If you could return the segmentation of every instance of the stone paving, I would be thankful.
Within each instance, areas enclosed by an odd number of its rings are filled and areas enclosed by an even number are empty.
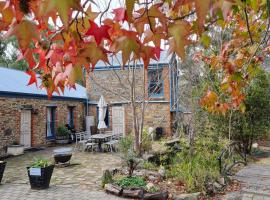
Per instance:
[[[52,200],[71,200],[98,199],[115,200],[119,198],[107,194],[103,192],[101,186],[100,188],[103,170],[110,168],[117,167],[121,165],[120,157],[114,153],[103,153],[81,152],[74,152],[71,161],[71,166],[65,167],[55,167],[51,180],[50,189],[38,191],[30,189],[26,168],[28,166],[34,161],[34,158],[45,158],[53,161],[52,154],[53,148],[48,148],[44,150],[33,152],[28,152],[21,156],[10,158],[6,160],[7,164],[2,183],[0,186],[0,200],[18,200],[16,199],[24,200],[45,199]]]
[[[227,194],[225,198],[227,200],[270,200],[270,157],[262,159],[260,161],[254,164],[251,164],[247,166],[241,170],[233,177],[244,184],[244,188],[239,192]]]

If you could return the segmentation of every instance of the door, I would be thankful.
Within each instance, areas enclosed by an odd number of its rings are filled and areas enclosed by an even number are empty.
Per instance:
[[[124,107],[120,106],[113,106],[112,109],[112,130],[114,134],[126,135],[125,134],[125,120],[124,111]]]
[[[21,113],[21,126],[20,143],[24,145],[26,149],[31,147],[31,110],[22,110]]]

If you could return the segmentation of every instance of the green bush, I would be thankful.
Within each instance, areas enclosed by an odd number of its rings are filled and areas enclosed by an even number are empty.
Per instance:
[[[209,114],[209,118],[213,126],[212,128],[217,132],[222,134],[228,138],[229,132],[229,120],[231,116],[231,133],[230,137],[232,140],[241,142],[242,146],[242,152],[247,154],[251,154],[251,148],[254,141],[261,139],[268,135],[269,135],[270,123],[270,75],[266,72],[261,69],[258,69],[255,76],[245,91],[245,98],[244,103],[242,106],[245,112],[241,112],[236,110],[228,113],[224,116],[213,115]]]
[[[108,170],[105,170],[102,177],[102,184],[101,184],[103,188],[106,184],[111,183],[113,182],[113,177],[112,173]]]
[[[129,172],[129,176],[133,176],[132,175],[134,171],[137,167],[139,165],[140,161],[137,154],[134,150],[134,140],[131,134],[121,139],[119,143],[119,150],[121,154],[122,159],[124,163],[128,168]]]
[[[195,142],[195,150],[192,156],[190,153],[189,145],[187,141],[182,141],[181,146],[182,144],[182,151],[178,153],[174,158],[173,164],[168,166],[167,175],[169,177],[176,178],[184,183],[186,187],[189,192],[202,191],[206,191],[206,183],[214,181],[219,178],[219,166],[217,158],[223,149],[229,143],[225,140],[216,140],[211,137],[199,137]]]
[[[148,130],[149,129],[145,128],[144,127],[142,135],[141,150],[143,152],[148,152],[152,150],[152,138],[150,134],[149,136]]]
[[[121,156],[126,156],[129,152],[129,151],[133,150],[134,146],[134,139],[131,134],[128,135],[120,139],[118,147],[119,148],[119,152],[123,155]]]
[[[117,184],[122,187],[127,188],[145,188],[147,184],[146,183],[144,179],[140,177],[136,176],[132,176],[130,177],[125,177],[121,179],[116,181]]]
[[[141,167],[144,169],[153,170],[158,170],[158,165],[157,167],[154,163],[146,161],[143,161],[140,166]]]
[[[57,129],[57,136],[61,136],[60,137],[64,136],[68,136],[70,133],[70,132],[67,127],[63,125],[59,125]]]

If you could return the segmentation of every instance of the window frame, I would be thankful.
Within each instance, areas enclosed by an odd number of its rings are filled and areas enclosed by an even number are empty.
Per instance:
[[[148,97],[151,98],[163,98],[164,96],[164,87],[163,72],[163,68],[156,68],[154,69],[148,69],[147,78],[148,76],[148,89],[147,87]],[[151,75],[150,74],[154,72],[158,72],[159,77],[161,81],[160,82],[159,84],[161,84],[161,89],[159,93],[151,93],[150,91],[150,87],[151,89],[150,85],[155,84],[155,87],[157,87],[157,82],[158,84],[159,80],[154,83],[151,82],[155,82],[150,80],[150,78]]]
[[[75,120],[74,115],[75,106],[68,106],[68,118],[67,122],[68,120],[68,124],[71,128],[75,128],[75,122],[74,124]],[[70,122],[72,121],[72,127],[70,123]]]
[[[51,140],[55,139],[56,131],[56,108],[58,107],[54,106],[47,106],[46,109],[46,138],[47,140]],[[51,131],[51,136],[48,136],[48,124],[49,124]],[[48,123],[48,111],[51,119]]]

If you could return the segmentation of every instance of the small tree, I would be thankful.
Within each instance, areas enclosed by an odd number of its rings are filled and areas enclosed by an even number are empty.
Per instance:
[[[243,151],[248,154],[251,152],[251,148],[254,141],[263,137],[267,134],[269,134],[270,122],[270,77],[268,73],[260,69],[256,76],[248,88],[247,87],[245,102],[246,109],[244,113],[236,112],[232,115],[232,138],[241,141],[243,147]]]

